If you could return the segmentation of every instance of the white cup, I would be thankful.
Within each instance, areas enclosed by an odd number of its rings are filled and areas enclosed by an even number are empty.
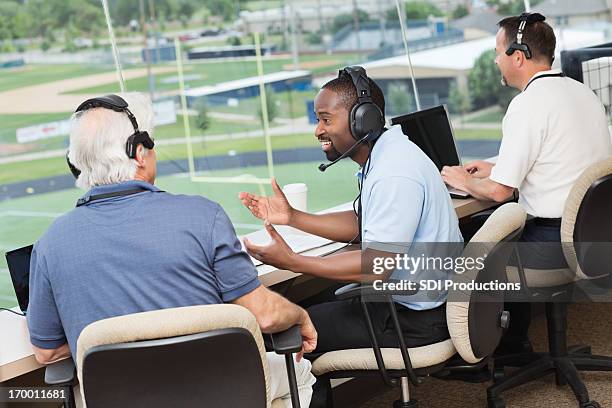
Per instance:
[[[290,205],[295,209],[306,212],[307,210],[307,193],[308,189],[306,184],[302,183],[294,183],[285,185],[282,189]]]

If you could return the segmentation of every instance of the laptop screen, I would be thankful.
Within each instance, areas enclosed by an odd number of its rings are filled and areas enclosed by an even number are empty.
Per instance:
[[[25,313],[27,309],[29,301],[29,281],[30,261],[33,245],[29,245],[6,253],[6,257],[9,271],[12,280],[16,295],[21,311]]]
[[[439,170],[444,166],[456,166],[461,164],[457,150],[451,126],[446,109],[443,105],[432,108],[423,110],[394,118],[391,120],[392,125],[400,124],[403,132],[413,142],[432,160]]]

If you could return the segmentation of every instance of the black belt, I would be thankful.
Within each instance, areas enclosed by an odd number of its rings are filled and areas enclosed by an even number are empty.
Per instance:
[[[543,218],[537,217],[532,220],[536,225],[541,226],[557,227],[560,228],[561,224],[561,218]]]

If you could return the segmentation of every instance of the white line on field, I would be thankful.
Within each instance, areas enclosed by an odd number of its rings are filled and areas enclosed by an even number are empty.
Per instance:
[[[0,217],[4,216],[23,217],[37,217],[52,218],[56,218],[62,215],[62,213],[45,212],[35,211],[12,210],[8,210],[0,213]]]

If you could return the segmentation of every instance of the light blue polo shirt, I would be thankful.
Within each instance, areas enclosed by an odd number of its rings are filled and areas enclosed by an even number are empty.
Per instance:
[[[430,243],[463,242],[452,200],[435,164],[403,133],[400,124],[390,128],[380,136],[371,153],[369,168],[361,169],[358,173],[358,177],[363,177],[361,197],[362,203],[362,242],[366,245],[374,243],[402,244],[409,253],[411,243]],[[399,303],[416,310],[435,308],[445,302],[448,293],[442,291],[430,301],[422,302],[423,292],[413,296],[397,296],[393,298]],[[392,278],[409,279],[397,269]],[[416,281],[423,277],[417,272],[409,278]],[[414,255],[420,255],[422,251],[419,247]],[[453,244],[453,249],[462,247]],[[363,170],[367,171],[364,177]]]
[[[97,320],[133,313],[168,308],[229,302],[255,289],[260,285],[255,267],[247,254],[242,249],[229,218],[219,204],[199,196],[175,195],[163,192],[146,182],[131,181],[119,184],[95,187],[83,197],[139,187],[146,191],[132,195],[102,199],[74,209],[57,219],[34,246],[30,268],[30,299],[27,318],[32,344],[42,348],[55,348],[67,342],[74,357],[78,336],[87,325]]]

